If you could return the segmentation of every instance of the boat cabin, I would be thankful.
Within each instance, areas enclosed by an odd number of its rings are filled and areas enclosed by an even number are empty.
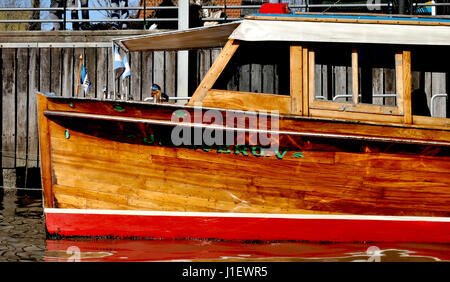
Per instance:
[[[438,19],[431,17],[317,14],[279,15],[258,14],[247,16],[243,21],[202,28],[156,34],[117,40],[114,43],[129,51],[148,50],[186,50],[200,48],[224,47],[188,102],[189,106],[258,111],[274,111],[282,115],[364,121],[418,127],[448,129],[450,125],[450,113],[447,93],[450,86],[450,63],[448,54],[450,50],[450,19]]]

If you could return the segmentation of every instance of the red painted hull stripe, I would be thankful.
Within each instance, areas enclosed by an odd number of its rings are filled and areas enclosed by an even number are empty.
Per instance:
[[[226,217],[154,215],[104,214],[46,212],[46,225],[48,232],[66,236],[111,236],[127,238],[131,237],[172,239],[177,238],[193,238],[235,240],[293,240],[343,242],[421,242],[450,243],[450,222],[444,221],[385,220],[307,218],[237,217]]]

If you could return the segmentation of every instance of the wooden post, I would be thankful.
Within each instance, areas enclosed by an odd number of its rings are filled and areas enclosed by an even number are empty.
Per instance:
[[[0,92],[2,95],[1,99],[2,121],[2,136],[1,140],[2,152],[1,156],[2,160],[2,176],[3,186],[9,188],[16,187],[16,154],[17,150],[16,139],[16,91],[18,84],[18,75],[20,75],[16,70],[18,63],[16,49],[1,49],[1,73],[2,75],[0,79],[1,87]]]
[[[315,55],[314,51],[310,49],[309,51],[308,49],[308,63],[307,61],[308,69],[308,74],[307,78],[308,84],[308,90],[309,104],[313,104],[315,97],[314,79],[315,67]]]
[[[16,49],[2,49],[1,54],[2,64],[1,62],[2,72],[1,83],[2,89],[0,90],[2,95],[1,99],[2,117],[2,136],[1,140],[2,144],[2,169],[12,169],[16,167],[16,111],[16,84],[18,81],[16,73],[17,64],[16,61]]]
[[[78,98],[79,88],[80,81],[81,69],[83,59],[82,55],[80,55],[80,60],[77,79],[76,95]]]
[[[290,46],[290,85],[291,107],[291,114],[297,114],[301,115],[303,110],[302,91],[302,83],[303,79],[302,74],[302,62],[303,64],[302,55],[302,47],[293,45],[294,46]],[[304,95],[308,95],[305,92]]]
[[[222,50],[219,56],[213,64],[196,90],[189,102],[188,105],[192,106],[193,105],[200,102],[204,99],[208,92],[214,84],[225,67],[239,46],[239,42],[234,40],[235,39],[230,39],[226,44]]]
[[[182,51],[177,51],[177,82],[176,97],[188,97],[189,81],[189,51],[185,50],[180,50]],[[189,1],[179,1],[178,14],[178,30],[184,30],[189,28]],[[187,101],[179,101],[178,104],[183,104]]]
[[[404,122],[407,124],[412,124],[413,120],[412,119],[412,114],[411,91],[411,52],[409,51],[403,51],[402,56],[402,77],[399,79],[402,79],[403,91],[403,98],[404,118]]]
[[[404,106],[403,97],[404,99],[403,80],[403,56],[401,51],[395,54],[395,80],[396,84],[397,104],[400,111],[400,114],[404,114],[405,111]]]
[[[27,125],[28,119],[27,115],[28,111],[28,100],[29,98],[27,86],[27,81],[29,72],[28,65],[28,51],[24,48],[17,49],[16,64],[17,71],[16,82],[16,121],[15,119],[16,127],[15,133],[16,137],[16,162],[15,167],[26,167],[27,163]]]
[[[38,80],[39,74],[39,54],[38,50],[34,48],[30,48],[29,53],[29,80],[28,113],[28,130],[27,159],[27,163],[28,167],[39,167],[38,158],[38,142],[37,101],[37,94],[39,82]],[[73,87],[71,84],[69,90]]]
[[[353,49],[352,52],[352,80],[353,100],[353,104],[358,104],[359,85],[358,84],[358,54],[356,49]]]
[[[143,29],[146,30],[146,24],[147,24],[146,20],[147,4],[147,0],[144,0],[143,3]]]
[[[399,0],[399,9],[398,13],[401,14],[406,14],[406,1],[404,0]]]
[[[308,62],[308,50],[307,48],[303,46],[302,55],[302,71],[303,69],[302,76],[302,83],[303,91],[302,89],[303,95],[303,111],[302,111],[304,116],[309,116],[309,101],[308,80],[308,69],[309,71]]]

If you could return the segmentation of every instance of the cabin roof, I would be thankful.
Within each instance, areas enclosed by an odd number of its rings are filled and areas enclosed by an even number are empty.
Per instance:
[[[450,25],[424,25],[402,24],[366,22],[362,23],[353,18],[353,22],[339,21],[327,21],[311,20],[303,21],[303,17],[293,16],[293,20],[274,19],[270,20],[257,18],[249,18],[243,21],[230,36],[230,38],[245,41],[277,41],[310,42],[345,43],[393,44],[400,45],[450,45]]]
[[[162,50],[181,50],[220,47],[224,46],[228,39],[235,39],[245,41],[280,41],[305,42],[356,43],[410,45],[450,45],[450,18],[422,17],[413,16],[387,15],[339,14],[328,14],[308,13],[306,14],[287,15],[255,14],[248,16],[242,21],[178,31],[165,32],[125,38],[114,40],[114,42],[131,51]]]
[[[248,19],[271,20],[300,21],[310,21],[333,22],[338,23],[342,22],[355,23],[383,23],[403,25],[450,25],[450,17],[446,16],[435,16],[413,15],[401,15],[356,13],[313,13],[284,14],[252,14],[245,17]]]
[[[227,42],[230,35],[240,23],[240,21],[229,23],[212,26],[165,32],[136,36],[113,40],[120,45],[130,51],[142,51],[173,50],[182,50],[208,48],[221,47]]]

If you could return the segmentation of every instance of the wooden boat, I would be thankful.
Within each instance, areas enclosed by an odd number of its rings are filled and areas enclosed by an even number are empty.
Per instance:
[[[350,15],[302,14],[298,15],[251,15],[241,22],[116,40],[116,44],[131,51],[144,50],[179,50],[223,46],[222,51],[186,105],[179,104],[58,97],[40,93],[38,99],[41,164],[46,227],[49,234],[64,236],[86,236],[160,238],[189,238],[239,240],[293,240],[347,242],[363,241],[406,242],[450,242],[450,120],[447,115],[430,116],[426,102],[416,99],[430,72],[448,72],[447,56],[443,56],[450,45],[450,21],[446,19]],[[392,80],[374,80],[380,73]],[[240,86],[250,82],[247,90]]]

